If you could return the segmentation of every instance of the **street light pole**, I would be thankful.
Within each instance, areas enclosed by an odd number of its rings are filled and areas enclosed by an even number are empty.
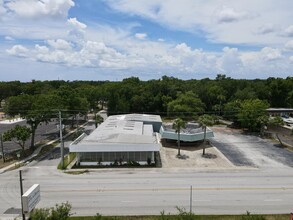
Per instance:
[[[0,140],[1,144],[0,142],[1,146],[2,156],[3,163],[5,163],[5,157],[4,152],[3,139],[3,134],[0,134]]]
[[[63,171],[64,167],[64,146],[62,132],[62,122],[61,111],[59,111],[59,123],[60,139],[60,143],[61,147],[60,145],[61,151],[61,168]]]
[[[190,215],[192,212],[192,184],[190,187]]]
[[[23,181],[22,176],[22,170],[19,170],[19,174],[20,186],[21,200],[21,208],[22,220],[25,220],[25,215],[23,211],[23,205],[22,198],[23,192],[23,188],[22,179]]]

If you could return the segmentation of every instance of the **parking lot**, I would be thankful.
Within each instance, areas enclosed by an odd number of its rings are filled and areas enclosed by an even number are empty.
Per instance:
[[[257,136],[251,135],[245,135],[242,130],[232,129],[225,126],[216,126],[212,127],[215,137],[210,139],[210,145],[207,147],[206,152],[211,158],[206,158],[202,157],[202,145],[199,143],[194,143],[187,146],[183,144],[181,147],[181,153],[182,157],[180,158],[176,157],[178,150],[176,142],[167,142],[162,139],[161,158],[163,168],[189,168],[200,169],[204,168],[217,169],[230,169],[253,168],[278,168],[293,167],[293,152],[292,152],[285,148],[281,148],[278,143],[268,139],[263,139]]]
[[[281,148],[278,143],[268,139],[263,139],[257,136],[243,134],[240,130],[232,129],[225,127],[218,126],[214,126],[213,129],[215,137],[211,139],[211,143],[224,154],[226,158],[230,160],[234,165],[239,166],[249,166],[259,168],[272,168],[293,167],[293,152],[292,152],[285,148]]]

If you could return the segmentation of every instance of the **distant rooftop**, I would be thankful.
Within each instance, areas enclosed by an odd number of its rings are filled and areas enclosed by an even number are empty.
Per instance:
[[[267,111],[270,112],[280,112],[280,113],[284,112],[288,113],[289,112],[293,112],[293,109],[291,108],[268,108]]]
[[[181,128],[181,132],[180,133],[192,134],[196,134],[202,132],[203,132],[203,130],[199,123],[188,122],[186,125],[186,128]],[[165,123],[162,125],[165,131],[175,132],[175,129],[172,128],[172,123]]]

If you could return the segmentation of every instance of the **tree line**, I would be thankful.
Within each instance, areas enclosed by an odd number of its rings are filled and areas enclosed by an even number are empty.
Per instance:
[[[256,79],[252,80],[242,79],[233,79],[223,74],[219,74],[215,79],[211,79],[207,78],[199,80],[196,79],[184,80],[173,77],[164,76],[158,79],[143,81],[136,77],[130,77],[118,82],[104,81],[64,81],[60,80],[21,82],[17,81],[7,82],[0,82],[0,99],[5,101],[4,111],[11,116],[19,114],[22,117],[26,118],[33,135],[38,125],[42,122],[46,122],[55,117],[58,110],[62,109],[66,115],[63,116],[75,118],[79,114],[85,114],[89,111],[95,112],[107,106],[107,110],[109,115],[124,113],[143,113],[158,114],[164,117],[190,119],[205,114],[217,115],[233,121],[240,126],[245,127],[251,130],[259,130],[263,124],[267,123],[268,118],[265,118],[265,108],[272,107],[293,108],[293,77],[281,78]]]

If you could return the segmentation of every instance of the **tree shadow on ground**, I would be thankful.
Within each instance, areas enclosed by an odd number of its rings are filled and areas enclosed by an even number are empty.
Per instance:
[[[203,147],[203,145],[202,141],[200,142],[180,142],[181,147],[179,148],[182,150],[192,152],[198,151],[202,151]],[[178,149],[177,141],[169,140],[162,139],[161,142],[162,146],[166,148],[177,149]],[[205,148],[207,149],[212,147],[207,140],[206,146]]]

